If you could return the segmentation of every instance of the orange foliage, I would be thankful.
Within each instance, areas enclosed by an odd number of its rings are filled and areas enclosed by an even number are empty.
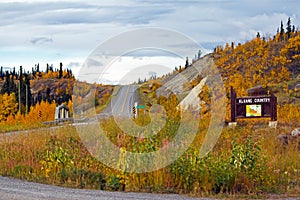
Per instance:
[[[42,101],[42,102],[37,104],[33,107],[31,107],[29,114],[25,116],[27,124],[28,123],[32,123],[48,121],[53,121],[54,119],[56,105],[55,103],[51,103],[51,104],[46,101]]]
[[[288,65],[290,59],[287,54],[288,50],[286,49],[296,49],[299,45],[291,44],[291,40],[294,43],[300,44],[300,35],[290,39],[290,42],[284,41],[279,41],[275,39],[262,39],[258,37],[242,45],[240,44],[235,47],[233,45],[229,46],[228,43],[224,48],[220,47],[215,49],[215,61],[222,75],[227,90],[232,85],[236,90],[239,96],[246,95],[246,91],[247,89],[258,85],[267,86],[289,80],[291,76]]]
[[[9,95],[6,92],[4,95],[0,95],[0,122],[3,121],[5,121],[8,116],[13,115],[17,112],[18,106],[18,104],[15,97],[15,94],[13,93]]]
[[[35,104],[37,105],[31,107],[30,111],[27,115],[23,115],[19,112],[15,115],[11,113],[6,119],[7,120],[1,123],[7,126],[22,125],[32,125],[43,122],[48,121],[54,121],[54,118],[56,105],[55,103],[51,103],[51,104],[46,101],[42,101],[41,103]]]

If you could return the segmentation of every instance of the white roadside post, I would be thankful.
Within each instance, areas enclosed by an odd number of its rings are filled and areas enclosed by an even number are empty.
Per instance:
[[[137,118],[138,116],[138,112],[137,108],[138,106],[138,102],[136,102],[134,103],[135,113],[133,113],[134,118]]]

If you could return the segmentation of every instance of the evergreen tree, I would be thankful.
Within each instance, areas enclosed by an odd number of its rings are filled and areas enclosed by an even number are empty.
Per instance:
[[[32,74],[31,74],[33,78],[36,78],[36,72],[34,68],[32,66]]]
[[[287,23],[286,31],[288,39],[289,38],[290,38],[292,30],[291,20],[289,16]]]
[[[1,94],[3,94],[7,93],[9,96],[10,92],[9,89],[10,79],[9,81],[10,78],[9,73],[10,72],[6,71],[5,80],[4,84],[2,85]]]
[[[14,76],[11,76],[9,85],[9,89],[10,93],[8,94],[17,93],[17,87],[14,80]]]
[[[63,65],[64,64],[60,63],[59,76],[58,78],[61,79],[63,76],[63,68],[62,70]]]
[[[198,52],[198,59],[200,59],[202,52],[200,49]]]
[[[52,99],[50,95],[51,93],[51,89],[48,87],[47,86],[46,93],[46,101],[48,101],[48,103],[51,103],[53,99]]]
[[[49,64],[47,62],[46,70],[46,74],[48,74],[49,70]]]
[[[292,29],[293,34],[295,31],[295,26],[293,24]]]
[[[284,32],[283,23],[281,20],[280,34],[280,40],[283,40],[284,38],[285,30]]]
[[[41,103],[43,99],[41,92],[42,91],[38,91],[37,96],[37,100],[36,104],[39,103]]]
[[[189,62],[188,57],[186,57],[186,61],[185,68],[188,68],[189,66]]]
[[[15,67],[13,67],[13,69],[12,76],[16,76]]]
[[[261,33],[257,32],[256,38],[260,38],[260,34]]]
[[[9,95],[13,93],[16,93],[17,89],[17,88],[14,82],[14,77],[10,75],[10,74],[7,70],[6,72],[4,85],[3,83],[1,90],[1,94],[5,94],[5,93]]]
[[[54,72],[53,69],[53,65],[50,65],[49,67],[49,71]]]
[[[3,80],[4,79],[3,68],[1,65],[0,74],[0,78]]]

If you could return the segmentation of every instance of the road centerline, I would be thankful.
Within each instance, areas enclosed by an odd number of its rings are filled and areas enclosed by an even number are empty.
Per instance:
[[[125,105],[127,101],[127,98],[129,93],[130,85],[129,85],[127,89],[123,103],[121,110],[121,112],[124,112]]]

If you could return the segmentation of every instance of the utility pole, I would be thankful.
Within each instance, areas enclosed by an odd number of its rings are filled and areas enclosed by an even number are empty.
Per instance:
[[[21,89],[22,75],[22,66],[20,66],[19,79],[18,89],[18,93],[19,107],[19,111],[21,115]]]
[[[19,79],[18,88],[18,96],[19,110],[20,114],[21,112],[21,91],[20,87],[21,83]]]
[[[25,87],[26,85],[26,109],[25,114],[28,114],[28,86],[26,83]]]

